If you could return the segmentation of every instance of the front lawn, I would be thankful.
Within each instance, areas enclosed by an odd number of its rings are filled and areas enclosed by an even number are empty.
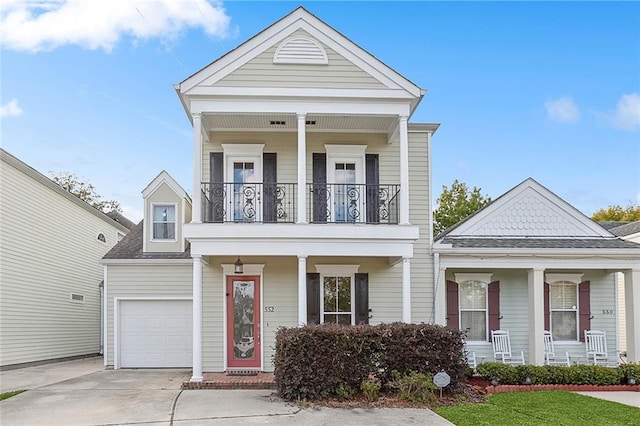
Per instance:
[[[578,425],[582,424],[607,425],[619,425],[623,426],[640,425],[640,409],[613,402],[602,400],[565,391],[536,391],[532,392],[500,393],[491,395],[486,403],[439,407],[435,410],[438,414],[459,426],[470,425],[508,425],[512,426],[521,425]]]

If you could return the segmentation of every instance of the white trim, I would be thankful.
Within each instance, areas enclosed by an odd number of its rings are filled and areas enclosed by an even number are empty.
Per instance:
[[[104,232],[98,232],[97,237],[96,235],[96,240],[104,244],[108,243],[107,242],[107,238]],[[102,239],[99,237],[102,236]]]
[[[178,225],[179,221],[178,212],[178,203],[164,202],[151,202],[150,207],[149,234],[150,236],[149,241],[159,243],[170,243],[178,241]],[[172,239],[169,238],[165,239],[159,238],[155,238],[154,233],[154,208],[162,206],[174,207],[174,238]],[[161,223],[166,223],[164,222],[158,222]]]
[[[479,341],[475,340],[467,340],[467,342],[485,342],[489,340],[490,331],[489,328],[489,319],[488,321],[489,313],[488,305],[489,299],[488,290],[488,286],[491,281],[484,281],[480,279],[473,278],[473,276],[492,275],[490,274],[474,274],[471,273],[467,274],[454,274],[454,279],[458,288],[458,307],[459,329],[463,331],[462,322],[462,312],[463,310],[461,301],[462,297],[461,284],[470,281],[478,281],[484,286],[485,298],[485,305],[484,309],[464,309],[465,312],[485,312],[485,338]],[[464,277],[465,279],[458,281],[457,275],[463,276],[467,275],[470,277]]]
[[[576,284],[580,284],[583,280],[584,274],[570,273],[546,273],[545,276],[545,282],[550,284],[561,281],[564,281]]]
[[[169,173],[164,170],[162,170],[142,191],[143,198],[147,198],[155,192],[163,183],[167,185],[173,192],[181,198],[190,199],[186,192]]]
[[[493,273],[486,273],[474,272],[472,273],[454,273],[454,280],[458,283],[465,281],[480,281],[486,284],[488,284],[492,282]]]
[[[193,301],[193,296],[156,296],[158,297],[143,296],[135,297],[137,296],[117,297],[117,296],[113,298],[114,310],[114,315],[113,319],[114,327],[114,349],[113,347],[114,362],[113,369],[120,369],[120,356],[119,352],[120,348],[120,321],[119,317],[120,309],[120,301],[173,301],[171,300],[179,301]],[[106,363],[106,356],[105,361]]]
[[[315,264],[316,272],[322,275],[329,274],[336,274],[346,276],[351,274],[355,275],[358,271],[360,265],[347,265],[325,264]]]
[[[260,282],[260,326],[260,363],[259,370],[263,372],[264,366],[264,316],[262,311],[264,308],[264,264],[243,264],[243,274],[235,274],[235,264],[221,264],[223,271],[222,293],[223,331],[223,370],[228,371],[227,357],[227,349],[228,351],[227,340],[228,335],[227,332],[227,295],[226,291],[227,279],[230,276],[259,276]],[[242,368],[246,370],[248,368]]]
[[[234,144],[229,144],[225,143],[221,144],[225,156],[234,156],[251,157],[259,155],[262,155],[264,148],[265,144],[246,144],[242,143]]]
[[[200,190],[202,183],[203,152],[202,129],[202,117],[201,113],[195,113],[190,116],[193,126],[192,149],[193,153],[193,161],[192,188],[195,208],[192,212],[192,223],[202,223],[202,194]],[[185,221],[183,218],[183,224]]]
[[[580,295],[579,286],[580,282],[557,280],[552,281],[548,281],[549,285],[549,327],[551,332],[553,333],[553,312],[568,312],[575,313],[575,326],[576,330],[575,339],[567,340],[557,340],[558,343],[580,343]],[[576,299],[575,309],[569,308],[559,308],[553,309],[551,301],[551,288],[557,284],[573,286],[575,291],[575,301]],[[555,275],[561,276],[565,275],[569,276],[578,274],[547,274],[552,276]],[[554,342],[557,335],[554,334]],[[580,278],[583,275],[579,273]]]

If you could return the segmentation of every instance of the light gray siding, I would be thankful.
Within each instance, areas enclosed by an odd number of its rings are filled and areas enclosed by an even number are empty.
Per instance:
[[[100,284],[104,273],[99,259],[117,242],[117,232],[125,232],[108,218],[65,193],[61,194],[54,184],[25,165],[13,166],[17,161],[6,162],[3,154],[0,170],[0,366],[97,353],[101,350],[100,331]],[[71,293],[84,296],[84,303],[78,303],[71,301]],[[103,234],[107,242],[98,241],[98,234]]]
[[[182,225],[186,219],[190,220],[191,210],[185,206],[183,210],[184,199],[174,192],[166,183],[162,183],[157,189],[144,200],[145,216],[146,219],[144,224],[145,228],[145,251],[150,252],[183,252],[183,248]],[[153,240],[153,205],[166,205],[175,205],[176,225],[175,236],[175,240]],[[185,218],[187,213],[189,217]]]
[[[273,46],[238,68],[231,73],[215,83],[214,86],[251,87],[304,87],[327,88],[387,88],[382,83],[336,52],[318,42],[326,51],[328,58],[328,64],[317,65],[309,64],[274,64],[273,60],[278,44]],[[313,38],[307,33],[300,30],[292,35]]]

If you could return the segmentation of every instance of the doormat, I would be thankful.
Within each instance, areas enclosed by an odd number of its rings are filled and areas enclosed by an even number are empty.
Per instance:
[[[260,371],[253,370],[230,370],[225,373],[229,376],[257,376],[259,372]]]

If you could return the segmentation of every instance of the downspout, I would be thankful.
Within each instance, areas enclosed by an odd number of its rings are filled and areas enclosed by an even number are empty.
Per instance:
[[[102,280],[99,285],[100,297],[100,346],[99,353],[104,356],[104,280]]]

